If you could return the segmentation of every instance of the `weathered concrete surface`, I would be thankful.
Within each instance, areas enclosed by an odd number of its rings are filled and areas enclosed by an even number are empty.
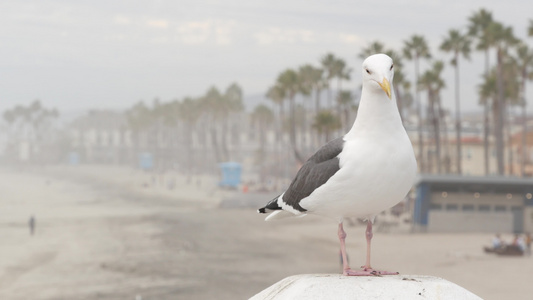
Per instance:
[[[461,287],[444,279],[436,277],[416,275],[400,275],[377,277],[344,276],[340,274],[303,274],[285,278],[252,297],[251,300],[261,300],[274,299],[278,300],[287,299],[295,300],[300,299],[410,299],[427,299],[454,300],[458,299],[469,300],[478,300],[482,298]]]

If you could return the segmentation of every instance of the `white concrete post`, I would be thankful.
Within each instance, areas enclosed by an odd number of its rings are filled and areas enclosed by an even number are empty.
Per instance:
[[[273,300],[324,299],[349,300],[362,299],[395,299],[399,300],[426,299],[455,300],[459,299],[466,300],[481,300],[481,298],[467,290],[449,281],[436,277],[415,275],[371,276],[346,276],[339,274],[303,274],[285,278],[252,297],[251,300]]]

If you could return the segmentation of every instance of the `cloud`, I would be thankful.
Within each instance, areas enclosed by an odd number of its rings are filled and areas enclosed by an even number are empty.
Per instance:
[[[215,32],[215,40],[216,44],[221,45],[227,45],[231,44],[232,40],[232,35],[233,29],[236,23],[235,21],[229,20],[231,21],[217,22],[216,21]]]
[[[125,16],[121,15],[116,15],[113,20],[114,23],[120,25],[127,25],[131,24],[131,19]]]
[[[205,43],[209,38],[210,33],[211,29],[211,25],[209,21],[202,22],[188,22],[178,26],[177,30],[179,37],[180,41],[186,44],[198,44]]]
[[[178,34],[179,41],[185,44],[192,45],[208,43],[213,43],[219,45],[227,45],[231,44],[232,40],[233,27],[235,26],[235,22],[230,20],[207,20],[205,21],[198,21],[186,22],[178,26],[176,30]]]
[[[285,29],[278,27],[272,27],[253,34],[253,36],[257,43],[261,45],[266,45],[284,43],[288,44],[301,43],[313,43],[317,41],[316,36],[314,32],[310,30],[292,29]]]
[[[353,45],[357,44],[361,44],[363,40],[363,39],[356,35],[352,34],[341,33],[337,36],[339,36],[340,43]]]
[[[164,29],[168,28],[169,24],[170,23],[166,20],[162,19],[151,19],[147,21],[145,23],[148,27],[160,29]]]

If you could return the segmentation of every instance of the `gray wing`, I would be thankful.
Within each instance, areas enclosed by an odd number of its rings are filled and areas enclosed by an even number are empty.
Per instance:
[[[308,196],[316,189],[325,183],[340,169],[338,155],[343,150],[344,141],[342,137],[340,137],[329,142],[318,150],[314,155],[310,157],[307,161],[301,168],[286,191],[283,196],[283,202],[291,206],[298,211],[304,212],[307,210],[300,206],[300,200]]]

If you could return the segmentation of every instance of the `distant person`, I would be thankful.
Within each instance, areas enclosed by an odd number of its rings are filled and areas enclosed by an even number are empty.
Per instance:
[[[496,234],[492,240],[492,246],[494,250],[502,248],[505,246],[505,243],[501,238],[500,234]]]
[[[532,238],[530,233],[528,231],[525,236],[526,253],[529,256],[531,256],[531,248]]]
[[[31,214],[28,224],[29,224],[30,234],[32,237],[34,234],[36,224],[35,217],[32,215]]]
[[[515,236],[512,245],[519,248],[522,252],[523,254],[526,250],[526,244],[523,237],[518,234],[515,234]]]

